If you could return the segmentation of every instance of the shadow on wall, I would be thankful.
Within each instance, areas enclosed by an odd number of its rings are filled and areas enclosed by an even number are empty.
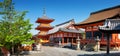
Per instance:
[[[120,53],[111,53],[108,55],[106,53],[102,53],[100,54],[88,54],[76,55],[78,56],[120,56]]]

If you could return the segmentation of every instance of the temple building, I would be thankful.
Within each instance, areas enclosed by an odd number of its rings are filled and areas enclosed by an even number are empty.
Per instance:
[[[111,53],[109,52],[111,45],[114,45],[115,48],[113,49],[119,50],[120,48],[119,49],[120,45],[120,33],[119,35],[120,31],[120,19],[108,19],[106,20],[105,21],[105,22],[103,26],[99,26],[98,28],[100,32],[101,30],[101,32],[106,33],[107,37],[107,54]],[[110,37],[113,32],[115,35],[114,39],[113,40],[111,44],[110,40]]]
[[[82,39],[82,33],[84,33],[84,30],[81,30],[74,27],[73,24],[75,24],[74,19],[72,19],[63,23],[57,25],[53,27],[51,27],[50,23],[54,21],[54,19],[52,19],[46,16],[45,10],[44,8],[43,15],[43,16],[37,19],[36,23],[40,23],[39,24],[36,28],[36,30],[37,30],[41,31],[35,36],[38,36],[33,39],[38,39],[39,42],[39,38],[41,42],[44,43],[50,43],[51,42],[57,44],[62,44],[62,46],[66,44],[70,43],[75,45],[77,40],[76,40],[78,37]]]
[[[73,24],[75,24],[74,19],[73,19],[71,20],[70,20],[66,22],[59,24],[55,26],[54,27],[53,29],[49,30],[47,34],[49,35],[50,39],[50,41],[54,42],[52,43],[61,44],[63,46],[69,43],[73,44],[71,45],[76,45],[76,40],[78,37],[82,39],[82,34],[80,34],[85,32],[83,30],[79,30],[74,27]]]
[[[116,6],[113,7],[109,8],[108,8],[94,12],[92,12],[88,18],[82,22],[78,23],[79,24],[74,24],[75,27],[79,29],[80,28],[86,29],[85,30],[85,32],[86,38],[82,40],[81,41],[82,44],[92,43],[96,41],[95,40],[98,36],[100,40],[100,46],[106,46],[107,43],[106,42],[107,37],[106,34],[100,31],[99,31],[98,27],[101,26],[106,25],[105,20],[110,19],[120,19],[120,5]],[[120,44],[120,34],[118,33],[112,33],[110,36],[110,46],[114,46],[112,47],[118,46],[118,44],[116,44],[116,42]],[[111,27],[115,27],[113,26],[118,24],[117,23],[113,24],[115,25],[111,25]]]
[[[39,24],[36,29],[37,30],[41,31],[37,34],[38,39],[39,37],[41,41],[43,43],[49,42],[49,36],[47,34],[48,31],[53,28],[53,27],[49,24],[55,20],[53,19],[52,19],[46,16],[45,10],[44,8],[43,16],[37,19],[36,23],[40,23]]]

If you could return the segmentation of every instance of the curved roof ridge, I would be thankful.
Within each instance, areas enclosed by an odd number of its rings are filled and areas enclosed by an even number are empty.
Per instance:
[[[120,8],[120,5],[118,5],[116,6],[107,8],[100,10],[90,13],[90,15],[94,14],[105,11],[117,8]]]
[[[64,24],[68,23],[72,21],[74,22],[74,19],[72,19],[70,20],[57,25],[55,25],[56,27]]]
[[[116,15],[120,14],[120,6],[112,7],[112,9],[109,8],[108,9],[106,9],[106,11],[101,11],[98,13],[97,11],[96,13],[92,14],[87,19],[77,24],[74,25],[82,25],[82,24],[94,23],[94,22],[98,22],[98,21],[104,20],[116,16]],[[109,10],[108,10],[109,9]]]
[[[51,34],[56,32],[60,30],[60,28],[65,28],[71,24],[71,21],[75,21],[73,20],[73,19],[66,22],[60,24],[56,26],[52,29],[47,32],[47,34]]]

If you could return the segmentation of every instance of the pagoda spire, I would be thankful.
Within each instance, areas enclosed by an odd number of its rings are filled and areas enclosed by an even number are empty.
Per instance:
[[[43,8],[43,16],[46,16],[46,10],[47,9]]]

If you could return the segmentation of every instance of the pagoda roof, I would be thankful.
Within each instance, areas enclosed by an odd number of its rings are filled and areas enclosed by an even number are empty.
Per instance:
[[[44,35],[39,35],[38,33],[38,38],[46,38],[47,35],[46,34]]]
[[[120,14],[120,5],[114,7],[108,8],[94,12],[91,13],[88,19],[87,19],[82,22],[76,24],[74,25],[79,25],[92,23],[104,20],[115,16]]]
[[[35,29],[38,30],[49,30],[53,28],[54,27],[49,27],[39,26]]]
[[[32,36],[33,41],[34,40],[38,39],[37,34],[36,34]]]
[[[44,15],[40,18],[43,19],[52,19],[50,18],[45,15]]]
[[[104,25],[103,26],[99,26],[99,30],[103,31],[108,32],[108,31],[112,33],[115,32],[119,32],[120,34],[120,18],[118,19],[108,19],[106,20]]]
[[[56,25],[53,29],[49,30],[47,34],[51,34],[56,32],[59,31],[60,28],[65,28],[71,25],[72,23],[70,22],[74,22],[74,19],[67,21],[63,23]]]
[[[54,21],[55,20],[46,16],[41,16],[43,17],[38,18],[36,22],[37,23],[50,23]]]

